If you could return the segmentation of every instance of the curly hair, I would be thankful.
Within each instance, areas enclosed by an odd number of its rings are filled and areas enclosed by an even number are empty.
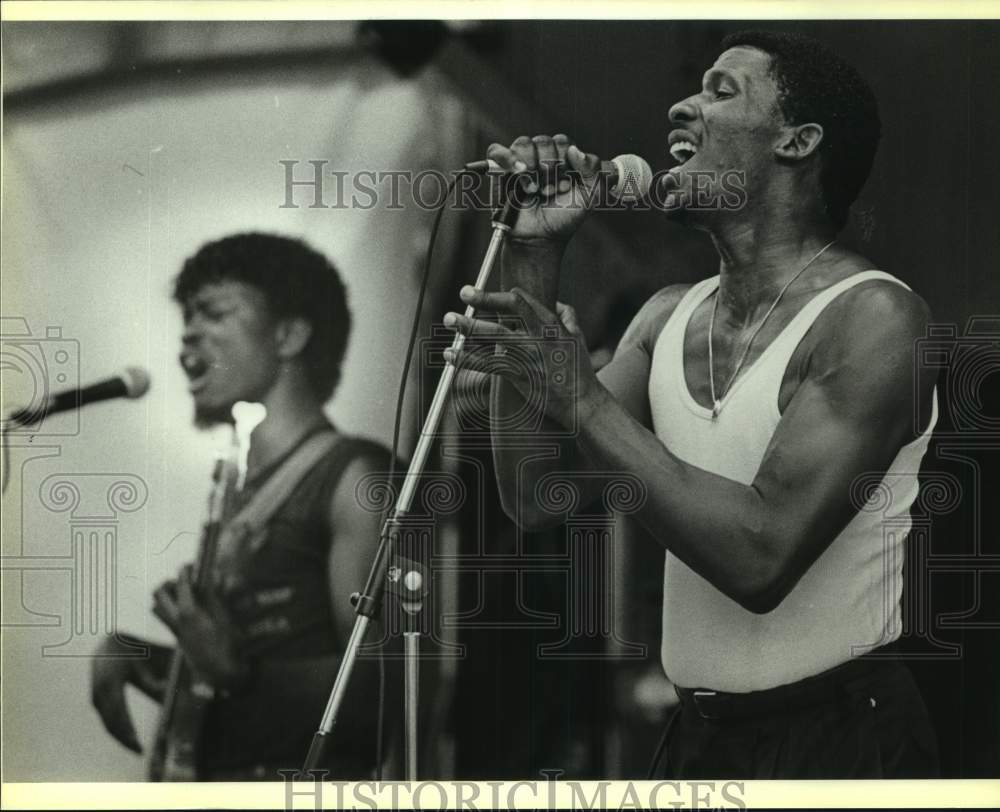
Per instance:
[[[351,325],[351,317],[345,288],[335,267],[321,254],[301,240],[277,235],[258,233],[241,233],[207,243],[185,262],[174,283],[173,299],[183,306],[205,285],[226,281],[242,282],[257,288],[267,297],[272,315],[279,317],[302,317],[311,324],[312,334],[302,354],[310,385],[321,400],[326,401],[333,393],[339,380]]]
[[[741,46],[759,49],[771,57],[770,71],[779,88],[779,108],[788,124],[816,123],[823,127],[824,135],[819,147],[821,162],[820,183],[827,214],[838,230],[846,224],[850,207],[868,178],[881,134],[881,126],[876,99],[871,88],[857,70],[818,41],[804,35],[763,31],[741,31],[725,37],[722,44],[723,50]]]

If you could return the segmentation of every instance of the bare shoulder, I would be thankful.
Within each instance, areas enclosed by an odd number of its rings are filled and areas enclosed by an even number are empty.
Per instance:
[[[647,349],[650,353],[661,331],[686,293],[694,286],[690,284],[674,284],[665,287],[654,293],[640,309],[630,324],[622,339],[622,343],[640,345]]]
[[[825,308],[815,324],[818,329],[812,339],[806,376],[826,391],[831,403],[836,403],[844,414],[863,414],[867,420],[875,416],[892,421],[883,425],[913,426],[910,420],[916,400],[924,405],[924,413],[929,414],[935,380],[933,375],[915,376],[914,359],[918,340],[925,336],[932,314],[927,304],[918,294],[891,280],[870,280],[858,284],[839,296]]]
[[[375,499],[381,488],[381,483],[388,477],[390,451],[375,443],[365,441],[344,468],[333,490],[330,508],[334,525],[359,514],[370,514],[377,517],[379,512],[370,510],[367,503]]]
[[[925,334],[927,325],[932,318],[929,306],[918,294],[896,282],[883,279],[873,279],[859,283],[835,298],[824,310],[817,322],[822,339],[817,342],[817,349],[833,352],[840,356],[864,355],[874,350],[884,357],[912,353],[912,342]]]

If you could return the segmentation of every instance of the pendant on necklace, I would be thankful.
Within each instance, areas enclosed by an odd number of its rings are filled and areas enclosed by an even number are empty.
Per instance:
[[[721,403],[717,398],[714,402],[712,410],[712,419],[716,419],[718,416],[721,409]]]

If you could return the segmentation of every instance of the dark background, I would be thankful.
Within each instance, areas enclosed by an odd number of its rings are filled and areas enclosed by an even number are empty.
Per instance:
[[[796,31],[816,36],[857,66],[871,83],[879,101],[883,135],[873,171],[840,239],[913,287],[929,304],[941,329],[952,333],[950,363],[940,369],[941,419],[922,468],[928,481],[955,479],[960,489],[952,503],[914,505],[914,529],[908,542],[902,650],[928,704],[939,738],[944,777],[996,776],[1000,769],[999,522],[994,508],[1000,422],[1000,285],[998,277],[1000,190],[1000,24],[980,21],[694,22],[559,21],[496,23],[466,43],[494,72],[460,70],[445,47],[441,61],[476,104],[487,104],[508,133],[483,132],[482,146],[520,134],[565,132],[587,150],[606,156],[633,151],[647,158],[655,170],[670,165],[666,144],[669,106],[699,89],[702,73],[713,63],[725,34],[746,28]],[[643,777],[663,717],[637,711],[641,664],[608,661],[539,662],[536,646],[559,637],[540,632],[490,631],[467,633],[473,655],[459,674],[454,718],[459,747],[455,773],[524,776],[559,767],[578,777]],[[652,213],[600,213],[577,236],[564,265],[562,297],[578,308],[592,346],[613,345],[628,319],[649,294],[666,284],[699,279],[717,272],[717,257],[707,236],[667,223]],[[617,551],[627,587],[626,637],[649,645],[648,666],[657,667],[662,550],[634,529]],[[564,606],[567,586],[540,572],[529,579],[529,605],[542,610]],[[497,618],[504,617],[514,580],[496,589],[489,605]],[[497,510],[498,548],[514,548],[516,533]],[[540,552],[559,550],[559,534],[529,539]],[[611,236],[613,247],[594,251],[598,229]],[[469,238],[469,259],[482,250],[482,240]],[[974,386],[966,367],[972,354],[977,357]]]

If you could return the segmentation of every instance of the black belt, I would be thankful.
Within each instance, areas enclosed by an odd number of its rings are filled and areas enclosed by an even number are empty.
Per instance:
[[[704,719],[736,719],[783,713],[839,701],[850,695],[849,685],[899,667],[896,662],[884,659],[854,659],[820,674],[792,683],[765,690],[742,693],[732,693],[674,686],[683,707],[691,709]]]

